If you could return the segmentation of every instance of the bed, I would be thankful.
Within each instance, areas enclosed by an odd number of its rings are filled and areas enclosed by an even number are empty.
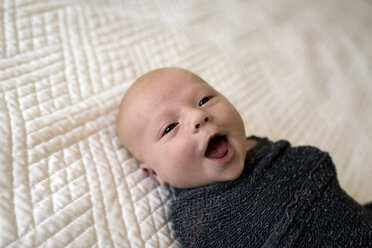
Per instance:
[[[361,204],[372,201],[372,42],[372,2],[365,0],[349,1],[345,0],[219,1],[196,0],[184,1],[162,0],[152,1],[118,0],[86,1],[50,0],[3,0],[0,9],[0,247],[180,247],[174,236],[168,212],[172,199],[172,189],[159,185],[138,168],[138,163],[119,142],[116,133],[115,121],[121,97],[137,77],[150,70],[166,66],[179,66],[197,73],[231,100],[243,117],[248,135],[266,136],[273,140],[288,139],[294,145],[314,145],[330,153],[337,167],[339,180],[344,189]]]

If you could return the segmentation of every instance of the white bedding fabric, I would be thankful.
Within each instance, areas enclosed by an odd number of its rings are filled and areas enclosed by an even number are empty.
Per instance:
[[[115,132],[115,120],[120,99],[131,83],[140,75],[152,69],[169,65],[184,67],[199,74],[229,98],[241,113],[246,125],[247,135],[267,136],[273,140],[284,138],[290,140],[294,145],[311,144],[330,152],[337,167],[340,182],[347,192],[362,203],[372,200],[372,31],[372,2],[365,0],[294,0],[226,1],[206,0],[178,1],[171,0],[145,1],[64,1],[2,0],[0,4],[0,228],[0,247],[178,247],[171,230],[168,214],[171,197],[169,189],[160,186],[137,167],[137,162],[120,144]]]

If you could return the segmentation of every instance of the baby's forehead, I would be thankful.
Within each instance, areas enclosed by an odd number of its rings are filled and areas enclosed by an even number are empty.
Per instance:
[[[215,90],[211,86],[198,76],[188,71],[175,69],[168,69],[147,74],[138,79],[128,90],[126,94],[123,108],[127,111],[133,110],[138,111],[152,107],[152,111],[156,111],[157,107],[161,107],[161,105],[169,102],[170,101],[176,101],[180,98],[186,97],[188,92],[195,92],[191,89],[199,89],[200,87]]]
[[[185,90],[195,87],[205,86],[210,87],[205,81],[198,77],[190,77],[190,75],[181,76],[177,77],[173,77],[170,75],[166,75],[153,79],[148,79],[150,80],[143,81],[139,84],[134,86],[135,88],[133,91],[135,96],[138,98],[143,96],[144,97],[157,97],[162,96],[165,94],[170,94],[167,96],[178,95],[184,95]]]

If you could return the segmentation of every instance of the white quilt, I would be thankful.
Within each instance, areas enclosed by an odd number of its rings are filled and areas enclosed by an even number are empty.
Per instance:
[[[131,83],[140,75],[152,69],[165,66],[180,66],[196,72],[227,96],[242,114],[248,135],[266,136],[273,140],[284,138],[290,140],[294,145],[311,144],[330,152],[337,167],[339,179],[346,191],[361,203],[372,201],[372,2],[367,0],[281,0],[240,1],[210,0],[150,0],[146,1],[126,0],[79,1],[55,0],[0,0],[0,247],[178,247],[173,234],[168,212],[172,196],[169,189],[161,186],[139,169],[136,161],[120,144],[115,132],[115,120],[120,99]]]

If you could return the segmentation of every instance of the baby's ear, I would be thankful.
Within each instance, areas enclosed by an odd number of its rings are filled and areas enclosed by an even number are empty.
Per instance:
[[[158,181],[160,185],[165,186],[166,186],[169,184],[165,181],[159,176],[157,174],[151,167],[146,164],[142,163],[140,163],[140,168],[147,173],[153,177]]]

